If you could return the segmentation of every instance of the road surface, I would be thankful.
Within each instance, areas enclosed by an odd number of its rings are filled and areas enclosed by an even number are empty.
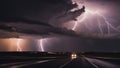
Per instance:
[[[30,58],[27,60],[23,59],[25,60],[18,61],[14,61],[10,60],[6,61],[6,60],[4,61],[0,59],[1,60],[0,63],[0,68],[120,68],[120,59],[118,58],[115,59],[111,58],[105,59],[107,58],[102,58],[98,59],[96,58],[82,57],[78,57],[74,59],[69,58],[71,57],[67,58],[58,58],[52,57],[54,58],[39,59],[35,60],[37,59],[34,60],[34,58]]]

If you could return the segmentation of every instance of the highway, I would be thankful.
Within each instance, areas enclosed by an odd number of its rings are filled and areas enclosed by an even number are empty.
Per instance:
[[[40,59],[37,60],[33,58],[30,60],[30,57],[29,60],[25,60],[25,59],[21,61],[9,61],[3,62],[5,63],[0,63],[0,68],[120,68],[120,59],[111,59],[113,58],[109,59],[111,58],[107,59],[103,58],[99,59],[95,58],[83,57],[79,57],[72,59],[70,57],[68,58],[54,58],[56,57],[52,58]],[[4,60],[0,61],[2,62]]]

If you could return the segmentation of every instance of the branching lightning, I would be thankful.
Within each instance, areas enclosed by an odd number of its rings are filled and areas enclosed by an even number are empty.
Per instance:
[[[112,33],[111,30],[111,29],[115,31],[120,32],[120,30],[119,29],[114,27],[109,21],[109,18],[105,17],[101,12],[101,10],[94,11],[87,9],[89,8],[88,6],[85,10],[85,11],[82,15],[81,17],[81,14],[78,18],[77,16],[77,21],[74,21],[74,24],[72,28],[71,29],[75,31],[80,23],[84,23],[82,22],[87,21],[86,25],[88,23],[90,22],[86,20],[89,19],[91,16],[89,15],[92,15],[92,17],[95,16],[99,16],[96,18],[95,18],[97,22],[91,23],[92,24],[97,23],[98,25],[98,29],[100,30],[98,30],[102,36],[104,34],[108,34],[108,35]],[[42,40],[39,40],[39,44],[41,52],[42,51],[44,51],[43,42],[45,40],[40,39]],[[79,2],[78,4],[76,0],[72,3],[74,4],[77,3],[78,5],[78,6],[76,9],[70,10],[73,11],[77,9],[81,9],[81,5]],[[104,29],[102,24],[104,23],[105,23],[105,24],[107,28],[106,27],[107,32],[104,32]],[[103,20],[103,21],[102,23],[100,18],[99,18],[100,16]],[[88,30],[90,28],[89,25],[87,25],[88,27],[87,26]],[[84,2],[85,1],[83,1],[83,2]],[[83,6],[83,3],[82,4]],[[95,26],[96,26],[96,25],[95,24]],[[79,0],[79,1],[80,1],[80,0]],[[82,1],[81,1],[81,2],[82,2]]]
[[[110,28],[118,32],[120,32],[120,30],[116,28],[111,24],[110,23],[105,16],[104,16],[98,12],[96,14],[102,17],[107,25],[108,34],[110,34]]]
[[[100,33],[103,35],[104,34],[103,31],[102,26],[99,19],[97,19],[98,23],[98,28],[100,29]]]
[[[113,29],[115,31],[120,32],[120,30],[116,28],[111,24],[110,23],[108,20],[108,18],[107,18],[98,11],[100,10],[94,11],[96,12],[86,9],[84,10],[87,12],[85,12],[83,17],[81,19],[80,16],[76,19],[78,20],[73,23],[75,23],[73,27],[72,26],[72,30],[74,30],[78,27],[76,26],[86,20],[87,17],[88,19],[88,14],[92,14],[93,16],[96,15],[102,18],[103,18],[105,25],[106,23],[107,29],[107,34],[111,34],[110,28],[111,29]],[[98,27],[100,31],[101,34],[105,34],[104,33],[102,26],[102,23],[101,23],[99,18],[97,18]]]

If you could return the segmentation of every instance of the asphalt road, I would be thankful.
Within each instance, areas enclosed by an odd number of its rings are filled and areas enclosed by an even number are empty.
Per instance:
[[[9,61],[9,62],[7,61],[3,63],[0,63],[0,68],[120,68],[120,59],[115,58],[117,59],[110,58],[106,59],[108,58],[99,58],[101,59],[93,58],[83,57],[79,57],[75,59],[67,58],[59,58],[59,59],[57,58],[43,59],[34,60],[33,57],[31,61],[30,59],[26,61],[27,60],[17,61]]]

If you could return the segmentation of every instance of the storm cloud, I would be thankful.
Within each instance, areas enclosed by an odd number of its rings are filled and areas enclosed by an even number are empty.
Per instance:
[[[78,2],[82,0],[75,0],[76,2],[77,3],[73,3],[74,0],[41,0],[31,1],[27,0],[23,1],[11,0],[3,0],[5,1],[0,1],[0,11],[1,9],[0,16],[0,38],[15,38],[19,39],[20,37],[24,37],[31,36],[36,38],[31,40],[27,39],[28,41],[26,45],[26,49],[36,50],[37,47],[34,45],[40,45],[36,43],[40,40],[42,35],[45,40],[43,44],[46,46],[44,46],[45,51],[103,51],[105,52],[110,51],[115,52],[120,50],[119,48],[120,43],[119,42],[120,35],[119,33],[120,29],[119,25],[120,17],[119,19],[120,13],[119,15],[120,10],[118,9],[120,5],[120,2],[117,0],[83,0],[82,2]],[[2,47],[0,50],[7,50],[7,48],[2,45],[3,49]],[[77,24],[76,29],[72,29],[76,22],[77,22]],[[83,6],[85,6],[85,12],[81,11]],[[106,20],[108,21],[109,19],[109,26],[108,23],[106,24]],[[96,10],[101,10],[97,13]],[[102,14],[103,15],[99,15],[98,13]],[[98,19],[100,20],[98,23]],[[96,11],[97,14],[95,14]],[[99,28],[102,27],[102,29]],[[81,21],[82,18],[82,23]]]

